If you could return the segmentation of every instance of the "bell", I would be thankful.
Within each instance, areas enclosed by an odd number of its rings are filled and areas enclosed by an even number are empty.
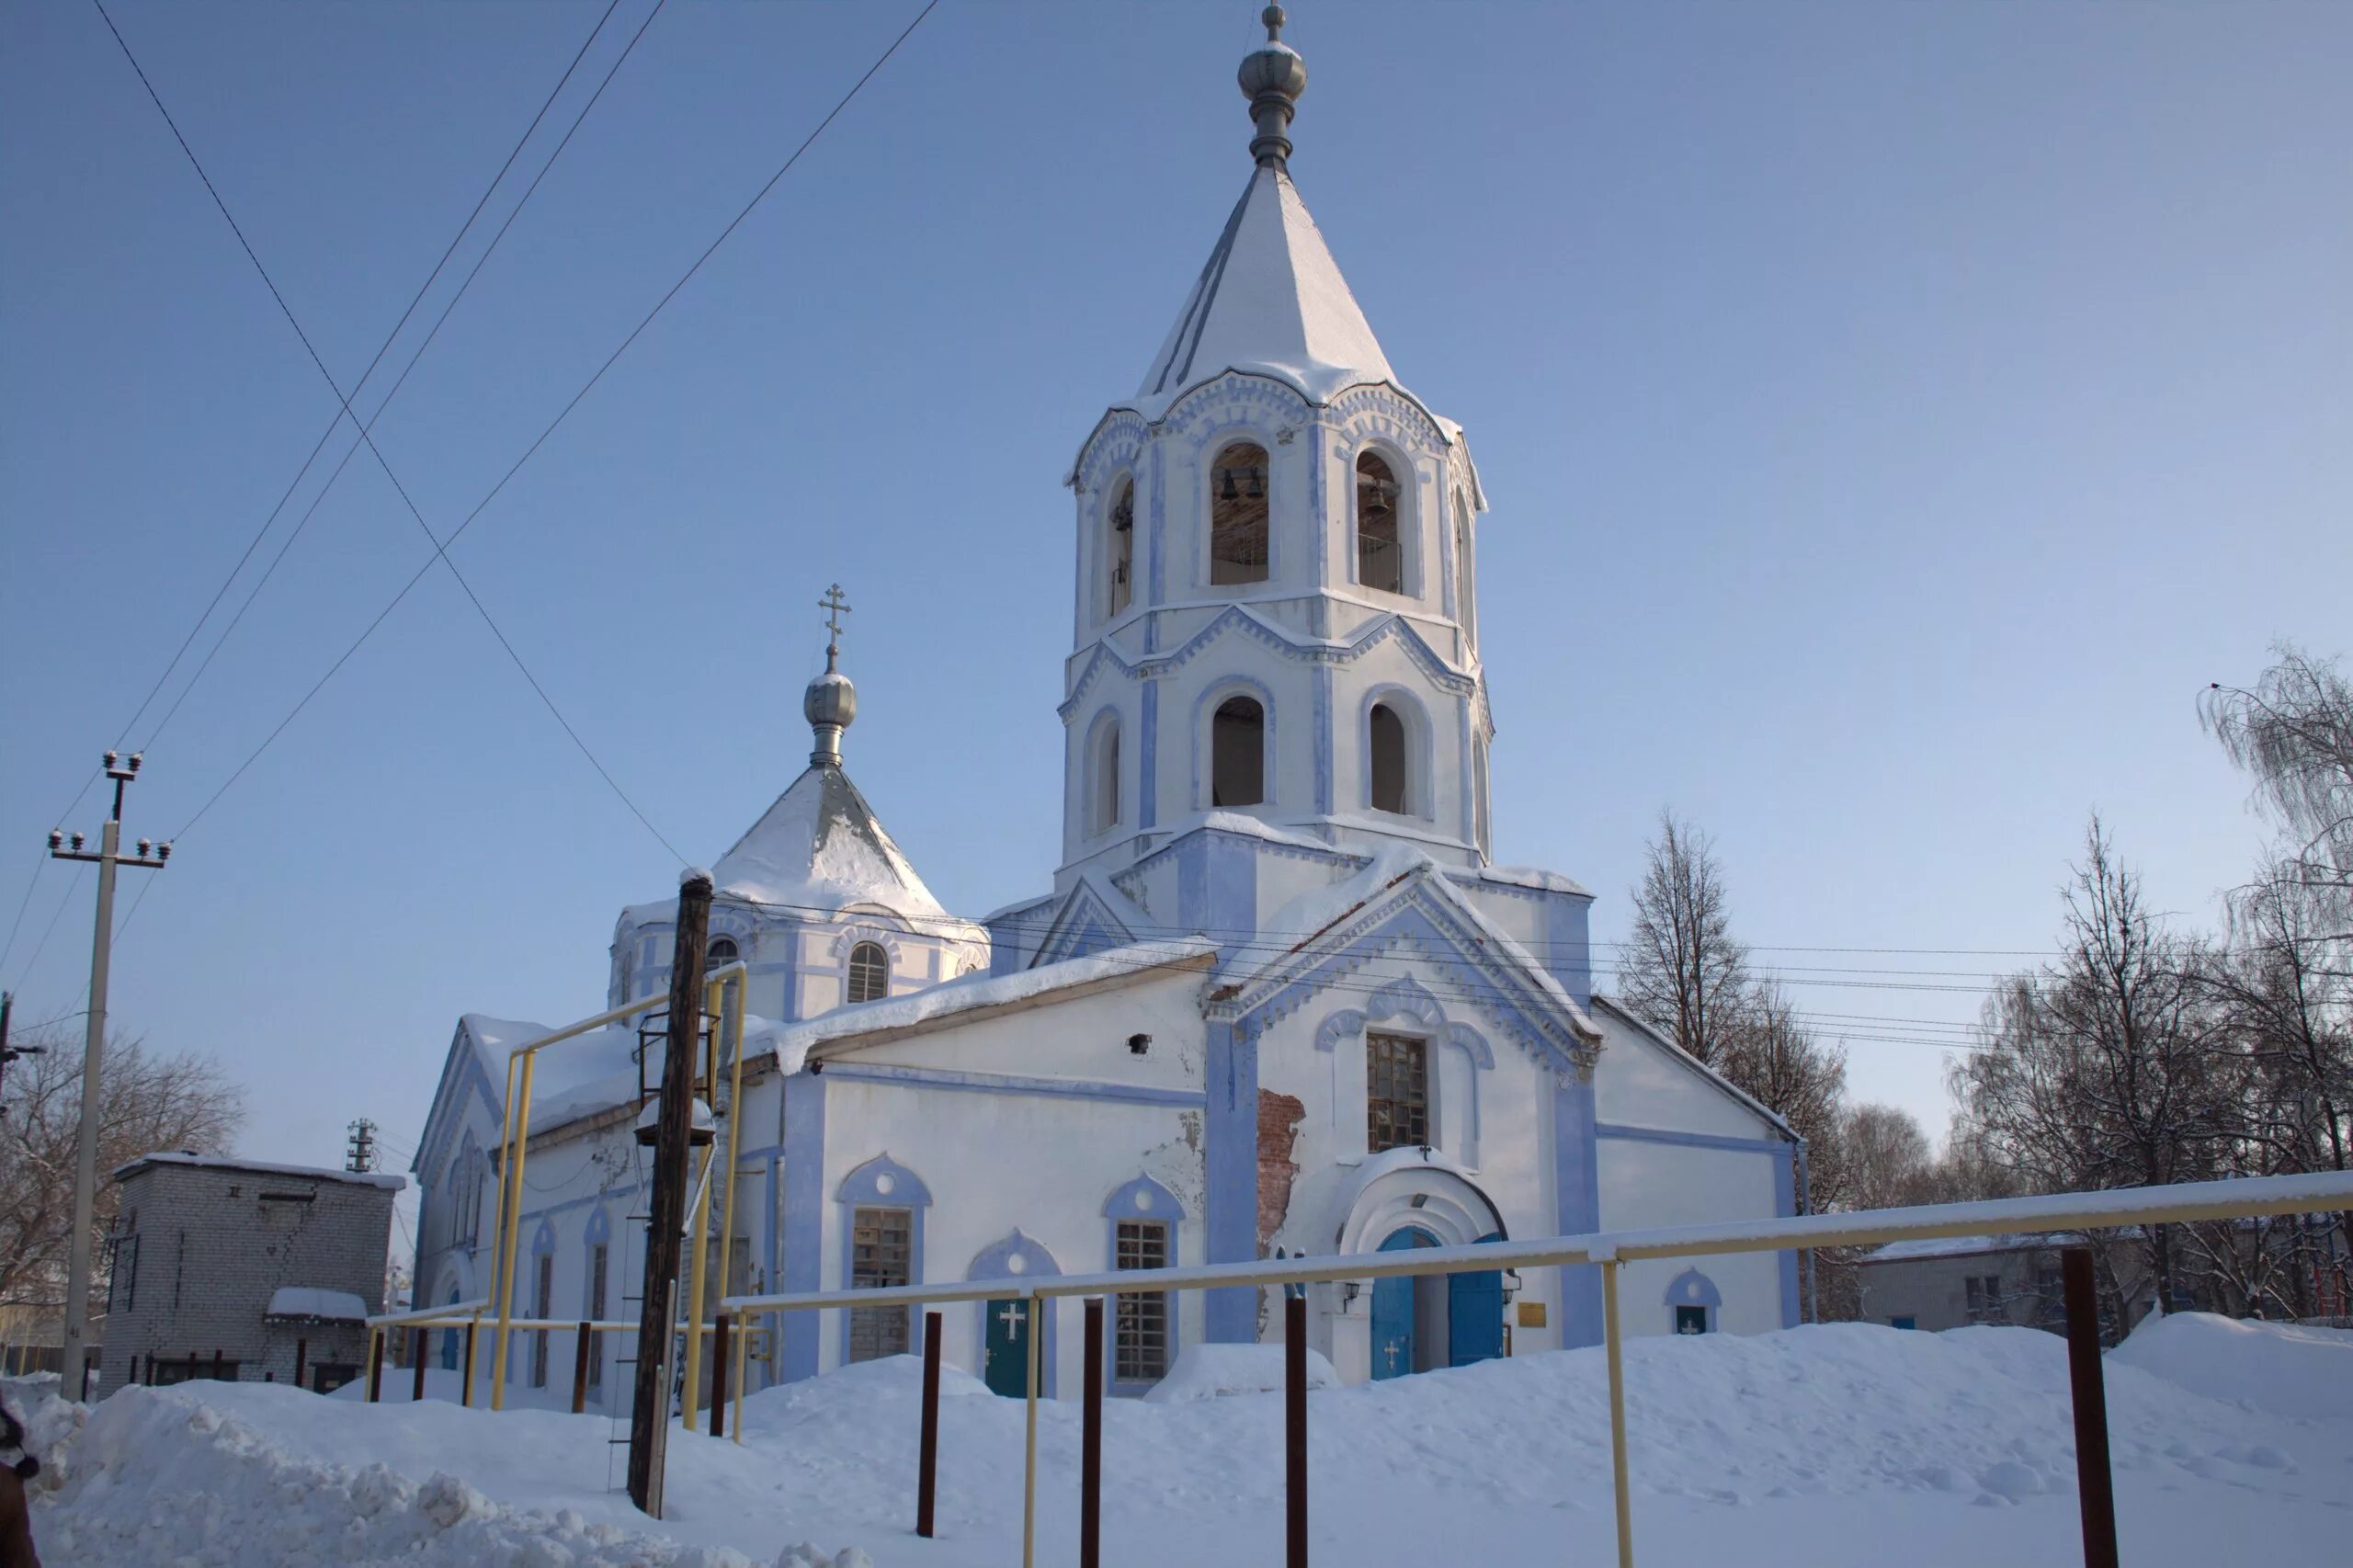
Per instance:
[[[1249,472],[1248,497],[1254,500],[1263,498],[1264,493],[1262,471],[1254,467]]]
[[[1227,502],[1233,502],[1239,498],[1233,470],[1225,470],[1222,475],[1222,486],[1220,498]]]

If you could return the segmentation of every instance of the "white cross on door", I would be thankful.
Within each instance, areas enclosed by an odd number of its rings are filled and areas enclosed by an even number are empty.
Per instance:
[[[1018,1338],[1027,1314],[1020,1304],[1009,1301],[998,1315],[1008,1338]]]

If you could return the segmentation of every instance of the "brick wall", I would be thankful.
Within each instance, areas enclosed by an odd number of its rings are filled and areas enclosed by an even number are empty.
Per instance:
[[[1302,1099],[1262,1088],[1258,1096],[1257,1131],[1258,1166],[1257,1186],[1257,1240],[1259,1256],[1264,1256],[1273,1235],[1280,1230],[1286,1217],[1293,1182],[1300,1167],[1291,1160],[1298,1129],[1306,1113]]]
[[[371,1312],[381,1311],[395,1190],[332,1176],[168,1164],[142,1166],[125,1178],[101,1364],[104,1391],[135,1381],[151,1357],[236,1362],[239,1381],[293,1381],[299,1341],[302,1342],[306,1385],[320,1364],[363,1361],[368,1335],[362,1324],[268,1323],[264,1316],[274,1290],[293,1285],[347,1291],[360,1297]]]

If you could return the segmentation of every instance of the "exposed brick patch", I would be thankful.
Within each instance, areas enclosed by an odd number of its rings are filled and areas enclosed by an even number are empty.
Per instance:
[[[1286,1218],[1293,1182],[1300,1167],[1291,1161],[1298,1128],[1305,1117],[1303,1101],[1294,1096],[1261,1088],[1258,1096],[1257,1131],[1258,1168],[1257,1184],[1257,1250],[1263,1257],[1273,1235],[1281,1228]]]

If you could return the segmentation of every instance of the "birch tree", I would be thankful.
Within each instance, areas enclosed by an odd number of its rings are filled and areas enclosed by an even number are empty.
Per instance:
[[[1726,1031],[1750,998],[1746,953],[1731,936],[1730,912],[1722,871],[1709,836],[1668,810],[1661,810],[1658,836],[1648,844],[1643,877],[1631,892],[1634,916],[1629,945],[1619,969],[1619,997],[1634,1014],[1666,1033],[1695,1058],[1712,1064],[1724,1048]]]

